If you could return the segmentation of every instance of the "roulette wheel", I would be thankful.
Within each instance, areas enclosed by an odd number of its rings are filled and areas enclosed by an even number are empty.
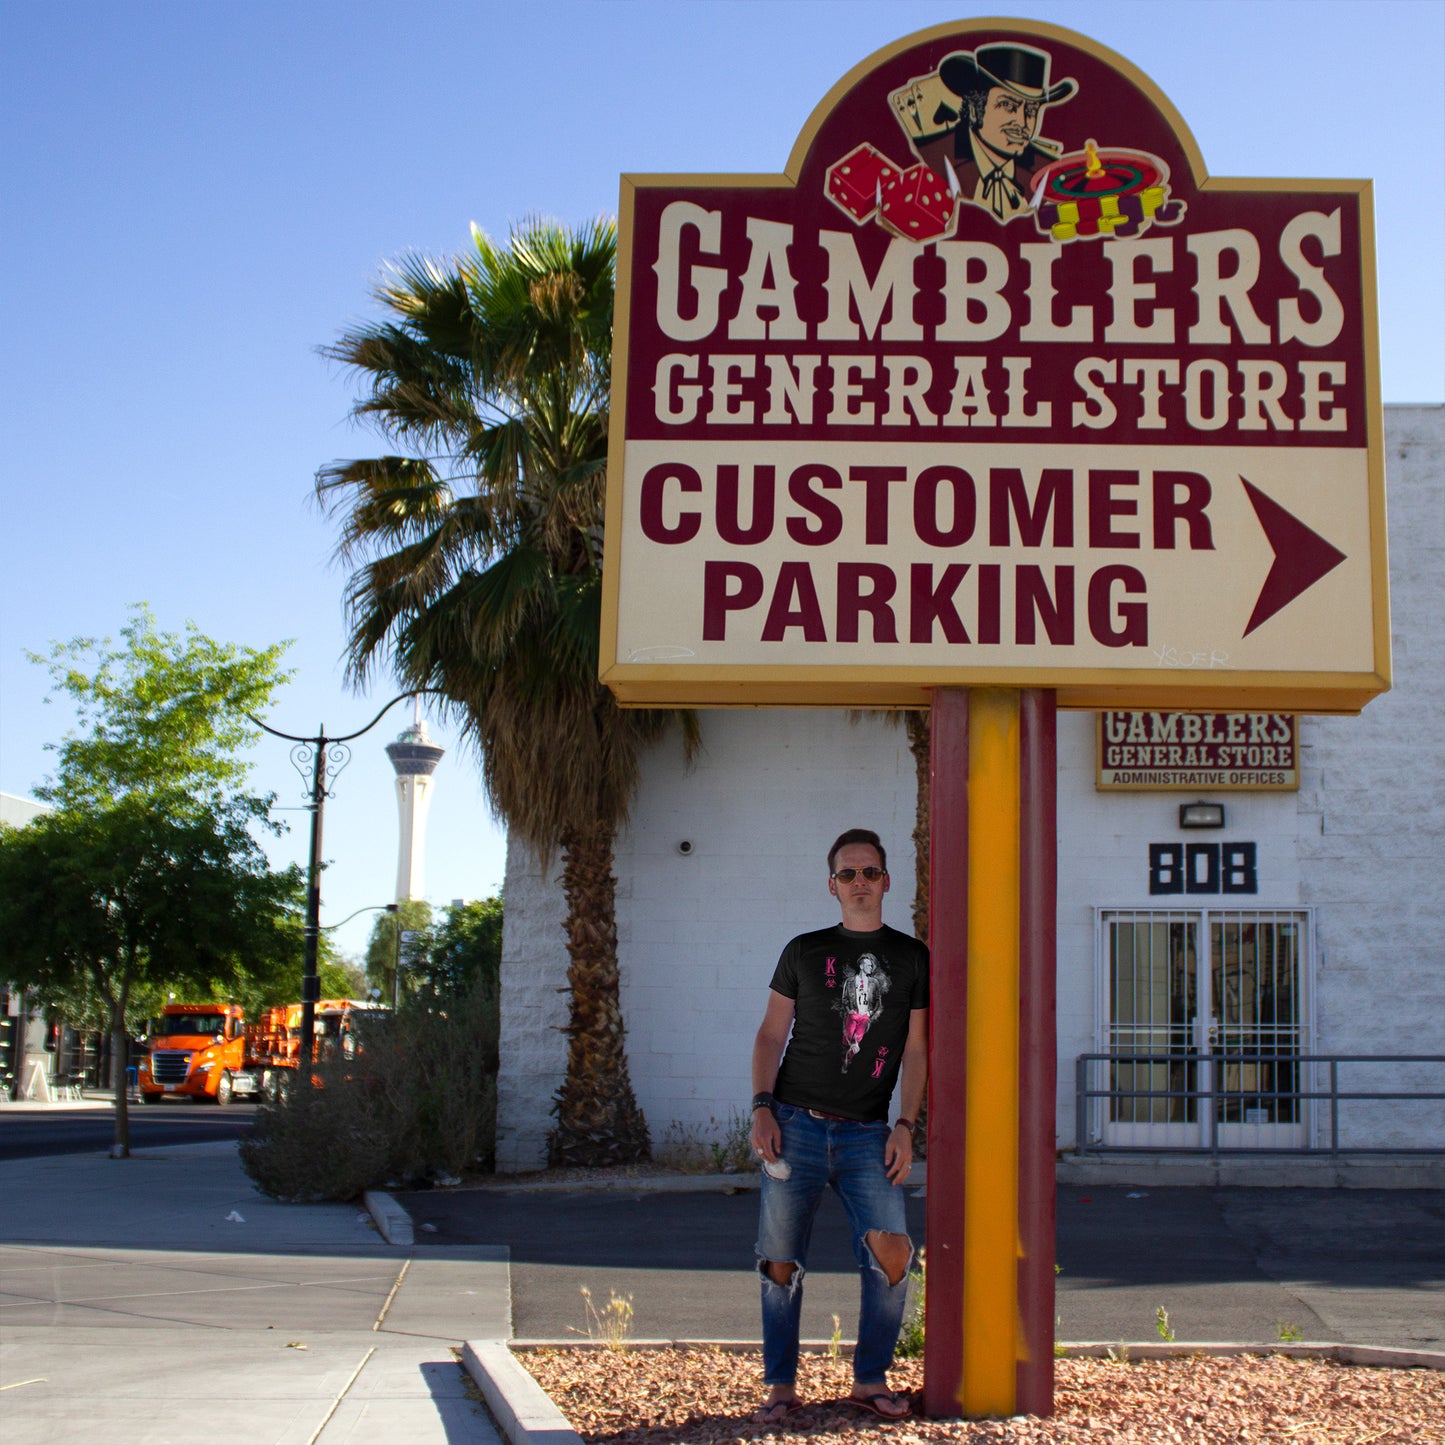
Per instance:
[[[1114,147],[1101,149],[1090,139],[1082,152],[1067,154],[1043,169],[1035,183],[1032,200],[1039,229],[1060,242],[1088,236],[1138,234],[1152,221],[1176,221],[1183,210],[1181,203],[1169,203],[1168,171],[1163,162],[1147,153]]]

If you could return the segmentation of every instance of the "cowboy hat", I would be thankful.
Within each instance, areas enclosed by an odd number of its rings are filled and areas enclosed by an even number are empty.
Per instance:
[[[1000,43],[978,47],[975,52],[956,52],[944,58],[939,67],[939,76],[950,91],[961,96],[972,91],[999,87],[1028,102],[1055,103],[1071,98],[1077,91],[1077,84],[1071,77],[1049,86],[1050,56],[1029,46]]]

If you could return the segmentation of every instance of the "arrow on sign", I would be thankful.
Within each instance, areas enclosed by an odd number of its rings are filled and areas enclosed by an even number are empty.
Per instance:
[[[1241,476],[1241,480],[1275,556],[1243,635],[1247,636],[1345,560],[1346,555]]]

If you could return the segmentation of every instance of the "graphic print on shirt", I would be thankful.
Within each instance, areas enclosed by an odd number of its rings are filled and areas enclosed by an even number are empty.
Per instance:
[[[842,1072],[846,1073],[852,1060],[857,1056],[869,1027],[882,1013],[884,995],[890,987],[890,980],[875,954],[865,952],[860,955],[856,965],[845,965],[844,982],[837,1006],[843,1017],[843,1043]]]

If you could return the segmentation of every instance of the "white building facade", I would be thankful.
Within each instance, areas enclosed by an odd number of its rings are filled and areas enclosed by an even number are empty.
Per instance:
[[[1283,1094],[1328,1091],[1332,1066],[1292,1064],[1291,1057],[1445,1053],[1445,407],[1385,409],[1394,686],[1355,718],[1299,718],[1299,791],[1199,793],[1226,810],[1222,829],[1182,829],[1179,808],[1196,794],[1165,791],[1102,792],[1096,787],[1096,715],[1061,712],[1058,723],[1057,1147],[1276,1148],[1445,1148],[1445,1102],[1288,1100]],[[675,740],[655,749],[616,855],[619,950],[631,1079],[656,1141],[674,1124],[719,1134],[748,1105],[750,1049],[779,949],[793,933],[837,921],[826,887],[826,847],[847,826],[874,827],[888,846],[892,888],[884,918],[908,930],[914,881],[915,770],[904,730],[895,718],[828,711],[750,710],[702,713],[702,752],[688,767]],[[561,888],[514,845],[507,868],[497,1162],[502,1172],[541,1168],[565,1062],[566,972]],[[1341,1092],[1445,1091],[1445,1068],[1335,1064]],[[1177,1058],[1094,1069],[1090,1087],[1140,1092],[1077,1104],[1075,1080],[1079,1056],[1114,1051]],[[1257,1058],[1231,1067],[1179,1063],[1178,1055],[1225,1050]],[[1185,1096],[1212,1087],[1231,1091],[1219,1110]]]

